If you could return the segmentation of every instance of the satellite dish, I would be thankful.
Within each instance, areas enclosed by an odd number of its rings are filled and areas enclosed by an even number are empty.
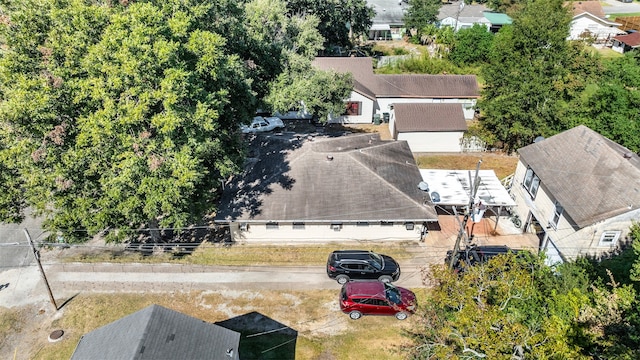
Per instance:
[[[429,192],[429,186],[427,182],[422,181],[418,184],[418,188],[423,191],[428,192]]]
[[[545,139],[543,136],[539,136],[535,138],[533,142],[536,143],[537,143]]]
[[[434,192],[431,193],[431,197],[433,202],[436,203],[440,202],[440,197],[439,193],[434,191]]]

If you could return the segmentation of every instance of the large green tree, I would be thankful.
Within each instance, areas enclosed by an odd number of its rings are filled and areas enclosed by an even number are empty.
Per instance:
[[[469,28],[461,29],[455,33],[455,37],[448,56],[452,62],[459,66],[485,63],[488,59],[494,36],[484,25],[476,24]]]
[[[536,0],[527,3],[523,10],[516,15],[511,26],[504,27],[495,37],[489,59],[489,64],[483,68],[482,75],[486,81],[482,91],[482,98],[479,104],[483,126],[496,136],[504,150],[511,151],[530,143],[539,135],[550,136],[564,127],[557,115],[568,99],[564,85],[573,74],[569,71],[578,56],[566,40],[571,16],[561,0]]]
[[[437,22],[437,18],[440,8],[443,4],[441,0],[409,0],[409,7],[404,17],[404,22],[407,28],[415,30],[418,37],[419,38],[425,28],[431,24],[435,24]]]
[[[589,359],[609,358],[632,359],[638,356],[637,345],[633,341],[616,343],[616,339],[624,339],[623,333],[635,329],[628,316],[636,313],[637,295],[631,286],[621,286],[610,279],[590,279],[583,268],[573,263],[564,264],[553,269],[546,266],[541,258],[519,256],[511,254],[493,258],[489,263],[470,267],[461,276],[441,266],[432,266],[429,279],[433,287],[423,300],[415,326],[409,333],[415,343],[409,349],[410,358],[421,359],[479,358],[492,359]]]
[[[571,121],[571,125],[585,124],[594,130],[612,140],[636,152],[640,150],[640,87],[640,56],[628,52],[624,57],[609,59],[604,59],[601,73],[590,84],[572,103]]]
[[[253,2],[185,0],[123,2],[113,5],[75,0],[27,0],[5,3],[1,27],[4,50],[0,54],[0,180],[0,215],[3,221],[17,221],[27,205],[46,218],[45,227],[61,233],[69,240],[78,240],[104,230],[111,239],[120,240],[141,228],[181,228],[196,222],[212,209],[220,183],[240,169],[244,159],[244,146],[238,129],[240,124],[252,118],[260,98],[273,91],[271,84],[282,74],[298,74],[300,68],[308,67],[322,43],[315,17],[286,17],[283,1],[257,0]],[[336,104],[342,106],[342,98],[332,97]]]
[[[314,15],[320,20],[318,28],[325,41],[324,45],[326,49],[335,46],[351,48],[356,40],[370,29],[375,12],[372,7],[368,5],[366,0],[290,0],[286,2],[290,15]]]

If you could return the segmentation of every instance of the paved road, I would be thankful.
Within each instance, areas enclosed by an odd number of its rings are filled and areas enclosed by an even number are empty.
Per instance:
[[[620,1],[616,0],[603,0],[602,2],[604,3],[603,8],[605,14],[622,13],[640,13],[640,2],[636,1],[629,3],[624,3]]]
[[[44,267],[47,278],[57,302],[61,303],[79,293],[102,293],[171,292],[217,290],[244,290],[257,291],[266,289],[283,290],[339,289],[340,285],[327,277],[323,266],[294,267],[281,267],[275,272],[272,267],[253,266],[249,267],[178,265],[170,264],[111,264],[107,263],[91,264],[71,263],[73,264],[49,264]],[[12,285],[0,290],[0,306],[10,307],[48,301],[47,289],[36,266],[28,266],[0,273],[0,285],[6,281]],[[404,273],[396,285],[413,288],[423,286],[421,279],[421,265],[400,263]]]
[[[34,257],[24,232],[25,227],[34,241],[40,241],[43,235],[43,231],[41,225],[43,220],[34,218],[28,214],[25,220],[19,224],[0,224],[0,271],[18,267],[28,265],[34,262]]]

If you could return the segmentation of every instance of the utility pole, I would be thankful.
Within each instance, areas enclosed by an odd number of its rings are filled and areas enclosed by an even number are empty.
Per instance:
[[[47,288],[51,303],[52,303],[57,312],[58,308],[53,295],[47,279],[44,271],[40,261],[39,251],[36,249],[30,236],[26,228],[24,229],[23,229],[32,250],[40,271],[42,277],[44,281]]]
[[[458,219],[460,229],[454,246],[453,253],[450,260],[449,267],[453,270],[454,263],[460,248],[460,243],[463,238],[465,239],[465,245],[468,241],[466,230],[467,222],[469,218],[471,212],[473,208],[475,198],[479,184],[479,171],[482,160],[479,160],[477,164],[475,175],[473,183],[470,183],[470,196],[468,206],[462,221],[461,223]],[[455,206],[454,209],[454,213],[457,219],[457,214]]]

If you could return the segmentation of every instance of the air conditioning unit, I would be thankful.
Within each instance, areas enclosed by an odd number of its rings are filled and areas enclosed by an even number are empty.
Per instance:
[[[331,229],[333,229],[335,231],[340,231],[342,227],[342,224],[331,224]]]

